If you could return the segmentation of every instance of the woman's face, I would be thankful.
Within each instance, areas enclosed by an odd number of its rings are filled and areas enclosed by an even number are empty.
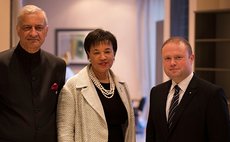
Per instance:
[[[95,74],[106,74],[112,66],[114,61],[114,53],[113,48],[111,43],[106,42],[102,42],[100,43],[95,45],[91,47],[89,52],[88,53],[89,59],[92,65],[93,70]]]

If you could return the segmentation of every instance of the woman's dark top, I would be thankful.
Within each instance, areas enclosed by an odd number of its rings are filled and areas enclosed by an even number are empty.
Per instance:
[[[126,109],[120,97],[116,88],[115,87],[114,95],[113,97],[109,99],[104,96],[100,90],[96,87],[96,89],[100,99],[103,106],[104,111],[108,127],[109,136],[108,141],[109,142],[124,142],[124,133],[122,127],[123,124],[125,124],[128,118]],[[101,83],[102,85],[105,89],[109,89],[110,88],[110,84],[108,83]]]

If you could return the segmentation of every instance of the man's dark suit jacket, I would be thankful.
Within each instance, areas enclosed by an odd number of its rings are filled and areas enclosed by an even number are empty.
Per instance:
[[[176,113],[174,117],[175,118],[170,131],[167,126],[166,113],[166,104],[167,96],[169,92],[171,85],[172,81],[171,80],[152,88],[150,96],[150,107],[146,133],[146,142],[230,142],[230,127],[228,107],[224,93],[222,89],[206,81],[202,80],[198,78],[194,75],[186,90],[186,91],[179,105]]]
[[[57,142],[56,119],[56,108],[58,96],[60,90],[64,84],[65,80],[65,62],[61,59],[42,50],[35,54],[36,58],[32,57],[27,53],[19,45],[14,49],[10,49],[6,51],[0,53],[0,142]]]

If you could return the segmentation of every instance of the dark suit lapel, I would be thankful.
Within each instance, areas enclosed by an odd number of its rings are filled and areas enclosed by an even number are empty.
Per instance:
[[[176,113],[175,114],[171,128],[169,131],[169,133],[171,133],[176,125],[177,125],[178,121],[179,121],[183,114],[184,110],[186,110],[186,109],[193,98],[196,94],[197,88],[197,78],[194,76],[188,86],[180,103],[178,107],[178,109]]]

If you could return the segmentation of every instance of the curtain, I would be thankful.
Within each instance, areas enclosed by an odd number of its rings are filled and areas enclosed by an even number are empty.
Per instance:
[[[138,29],[139,51],[139,68],[140,76],[139,74],[140,79],[141,89],[142,96],[146,97],[147,101],[145,107],[143,111],[142,118],[147,119],[149,105],[148,102],[151,87],[152,88],[155,84],[156,86],[156,76],[159,74],[156,74],[157,67],[157,63],[161,64],[161,60],[156,56],[157,52],[157,48],[162,48],[156,46],[157,44],[156,39],[158,35],[157,34],[156,25],[158,21],[162,21],[164,17],[164,0],[137,0],[137,7],[138,15],[137,13],[138,19],[137,17]]]

